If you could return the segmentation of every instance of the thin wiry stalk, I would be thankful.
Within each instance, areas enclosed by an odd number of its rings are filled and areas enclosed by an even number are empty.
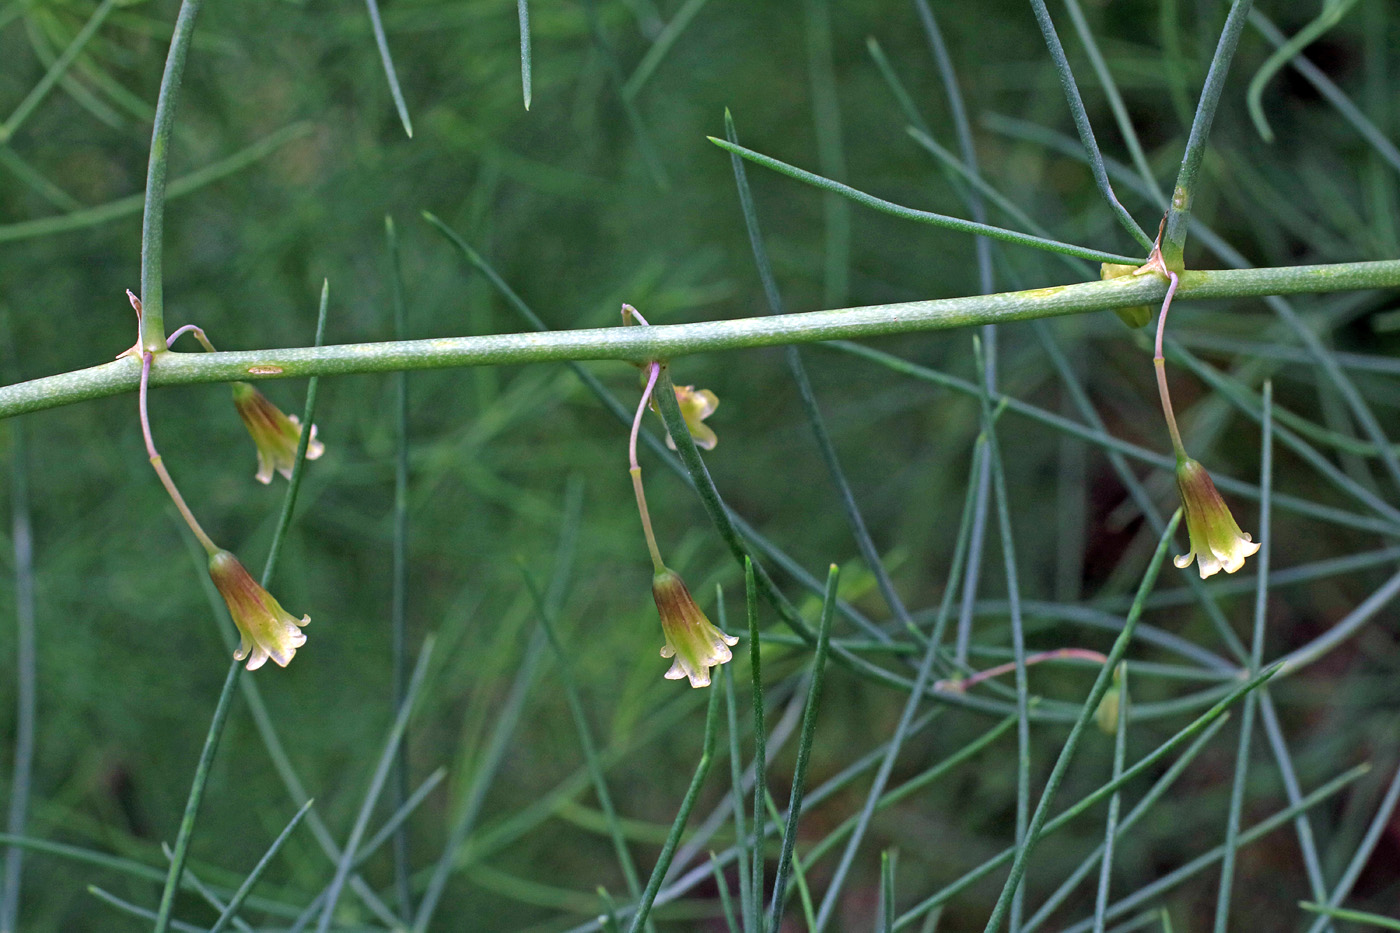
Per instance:
[[[361,807],[347,839],[334,875],[327,889],[317,927],[317,933],[328,933],[341,892],[350,875],[355,857],[381,793],[396,760],[399,745],[405,733],[419,690],[422,686],[432,652],[433,638],[429,635],[424,641],[402,702],[399,706],[379,760],[369,782]]]
[[[1265,734],[1278,767],[1288,802],[1292,807],[1298,805],[1303,796],[1292,757],[1288,749],[1270,691],[1266,688],[1261,693],[1260,708],[1265,729]],[[1294,822],[1312,897],[1320,901],[1325,900],[1327,887],[1310,820],[1306,812],[1299,811]],[[1277,585],[1279,574],[1275,574],[1274,578]],[[1329,933],[1335,928],[1329,925]]]
[[[1101,195],[1122,227],[1147,250],[1152,248],[1153,240],[1136,222],[1122,205],[1113,190],[1076,81],[1045,4],[1043,0],[1031,0],[1032,8],[1061,84],[1089,165]]]
[[[1094,933],[1103,933],[1105,925],[1105,914],[1109,899],[1115,844],[1119,831],[1119,816],[1121,805],[1121,793],[1116,791],[1110,799],[1104,842],[1101,847],[1100,870],[1095,900]],[[1127,728],[1131,715],[1129,678],[1125,667],[1120,665],[1116,686],[1118,691],[1112,771],[1114,779],[1121,776],[1125,764]]]
[[[1116,825],[1115,838],[1123,837],[1165,795],[1180,776],[1225,724],[1229,717],[1220,717],[1201,733],[1188,748],[1154,783],[1138,802]],[[1031,933],[1040,928],[1059,907],[1068,900],[1078,886],[1090,873],[1096,864],[1105,864],[1107,860],[1107,848],[1101,844],[1087,856],[1023,926],[1023,933]],[[1121,779],[1121,770],[1116,773],[1115,780]],[[1119,798],[1116,790],[1112,799]]]
[[[881,592],[890,608],[907,627],[911,624],[908,611],[901,600],[875,547],[825,427],[800,355],[793,346],[787,352],[786,359],[815,439],[837,491],[853,535],[868,567],[875,576]],[[731,165],[735,178],[738,195],[758,273],[772,314],[782,315],[783,305],[767,253],[743,162],[738,156],[731,154]],[[726,110],[726,135],[730,142],[738,143],[737,132],[731,116]]]
[[[15,600],[14,613],[16,634],[15,683],[16,704],[12,767],[6,823],[6,833],[11,837],[23,836],[27,826],[35,747],[37,658],[33,549],[28,486],[28,447],[23,423],[14,423],[10,428],[10,447],[11,537],[14,560]],[[14,933],[18,929],[20,895],[24,849],[12,847],[5,851],[3,882],[0,886],[0,933]],[[3,348],[5,363],[13,361],[7,333]]]
[[[576,729],[596,798],[603,813],[609,835],[631,897],[639,901],[642,891],[636,868],[626,843],[621,825],[608,788],[604,772],[579,693],[572,668],[571,655],[565,650],[555,626],[552,612],[546,605],[545,600],[532,576],[522,567],[526,587],[534,603],[535,611],[557,657],[559,669],[558,674]]]
[[[0,225],[0,243],[14,242],[89,228],[142,212],[144,202],[143,194],[134,194],[92,207],[83,207],[75,202],[64,214]],[[262,138],[233,154],[171,181],[166,190],[166,202],[183,197],[237,172],[261,160],[288,142],[308,135],[314,128],[312,124],[303,122],[289,125]]]
[[[400,371],[394,378],[395,402],[395,480],[393,514],[390,626],[391,708],[400,709],[404,702],[408,677],[407,634],[408,555],[409,415],[408,373]],[[394,337],[399,341],[407,338],[407,320],[397,233],[392,218],[386,215],[385,219]],[[393,838],[394,876],[400,914],[407,919],[412,908],[407,830],[401,829]],[[406,734],[397,753],[390,785],[390,798],[394,807],[401,807],[407,798],[409,779],[408,738]]]
[[[30,91],[0,126],[0,146],[7,144],[17,131],[67,71],[106,19],[108,15],[117,4],[116,0],[103,0],[65,50],[49,68],[43,77]]]
[[[702,753],[688,790],[684,797],[661,852],[629,926],[629,933],[637,933],[646,923],[662,882],[670,866],[670,861],[697,800],[712,761],[719,719],[718,712],[720,691],[711,686],[706,717]]]
[[[1367,865],[1374,850],[1389,826],[1397,804],[1400,800],[1400,769],[1396,770],[1382,800],[1362,839],[1328,899],[1326,906],[1335,909],[1349,896],[1355,883]],[[1329,922],[1329,916],[1325,913],[1318,916],[1307,933],[1319,933]]]
[[[764,801],[767,795],[766,765],[767,755],[767,742],[757,605],[758,593],[751,559],[745,558],[745,579],[746,611],[750,644],[751,690],[754,724],[754,779],[753,840],[751,852],[752,878],[750,886],[752,897],[751,906],[746,923],[746,933],[763,933],[763,902],[765,863],[764,841],[766,836]]]
[[[387,82],[399,117],[406,134],[409,138],[413,137],[412,124],[390,51],[380,15],[377,0],[365,0],[372,30]]]
[[[1319,804],[1362,777],[1369,771],[1369,766],[1364,764],[1349,770],[1327,782],[1303,798],[1298,804],[1289,806],[1240,833],[1238,843],[1241,848],[1254,842],[1295,818],[1297,814]],[[1109,919],[1119,917],[1144,904],[1159,898],[1162,894],[1208,867],[1223,857],[1224,846],[1218,846],[1137,890],[1111,906],[1107,913]],[[1092,921],[1085,920],[1065,928],[1063,933],[1084,933],[1091,929]]]
[[[116,896],[95,885],[89,885],[87,889],[89,893],[124,912],[148,921],[158,921],[158,914]],[[169,927],[184,933],[205,933],[204,928],[180,921],[169,922]]]
[[[740,900],[739,910],[746,928],[755,903],[752,887],[753,878],[750,867],[749,857],[757,857],[756,838],[752,839],[748,834],[744,797],[743,760],[740,741],[738,706],[732,665],[724,665],[723,670],[729,745],[731,789],[737,870]],[[720,609],[719,627],[723,631],[729,631],[722,596],[715,603]],[[717,877],[723,878],[717,858],[712,850],[711,857]]]
[[[210,928],[209,933],[219,933],[232,922],[237,923],[237,914],[266,868],[301,821],[312,805],[313,801],[308,800],[293,816],[241,884],[222,912],[215,924]]]
[[[793,778],[787,818],[779,860],[775,870],[774,889],[770,906],[769,930],[779,931],[786,898],[787,878],[794,862],[798,822],[801,815],[807,767],[814,742],[816,722],[825,675],[825,667],[836,592],[839,579],[839,568],[833,564],[829,570],[826,596],[824,600],[815,651],[809,676],[810,682],[803,717],[803,726]]]
[[[1066,0],[1066,6],[1076,31],[1098,79],[1118,128],[1129,151],[1131,161],[1147,188],[1156,190],[1157,182],[1144,152],[1139,138],[1130,118],[1117,85],[1085,17],[1079,0]],[[1155,203],[1161,207],[1165,207],[1160,198]]]
[[[956,71],[933,12],[926,0],[916,0],[916,8],[943,86],[962,160],[974,184],[972,189],[960,192],[974,220],[985,225],[987,219],[985,206],[977,190],[980,174],[972,132]],[[975,457],[976,473],[974,503],[962,591],[963,602],[959,616],[954,651],[954,664],[965,665],[971,638],[972,606],[977,594],[984,556],[984,545],[992,477],[990,457]],[[997,392],[998,354],[997,333],[993,324],[986,324],[980,330],[983,352],[981,359],[982,391],[988,395]],[[975,243],[980,289],[985,295],[996,291],[992,264],[991,243],[986,237],[977,237]]]
[[[846,176],[840,107],[837,97],[832,45],[829,0],[803,0],[808,81],[812,97],[813,122],[816,134],[819,167],[826,177],[839,180]],[[851,213],[850,204],[831,192],[823,197],[825,243],[823,301],[828,308],[845,303],[849,289],[851,253]]]
[[[517,0],[517,7],[520,37],[520,49],[521,71],[523,101],[524,109],[529,111],[532,100],[532,55],[528,0]]]
[[[1215,933],[1225,933],[1228,927],[1230,903],[1234,885],[1235,859],[1242,816],[1254,722],[1259,694],[1253,693],[1245,699],[1228,811],[1215,917]],[[1266,382],[1264,386],[1261,482],[1261,501],[1259,535],[1261,546],[1256,565],[1257,581],[1253,633],[1249,663],[1250,674],[1257,674],[1263,663],[1266,611],[1269,592],[1269,577],[1272,539],[1271,532],[1272,454],[1272,383]]]
[[[155,916],[154,933],[164,933],[170,927],[175,895],[180,887],[191,838],[209,776],[210,768],[230,710],[234,686],[242,669],[240,661],[234,660],[230,665],[223,687],[219,695],[201,755],[197,763],[191,788],[180,824],[159,906]]]
[[[1232,59],[1253,0],[1234,0],[1223,28],[1199,99],[1169,207],[1161,247],[1163,258],[1168,268],[1179,271],[1183,268],[1183,257],[1190,215],[1196,187],[1196,177],[1204,158],[1207,140]]]
[[[982,433],[986,438],[997,516],[999,536],[1001,540],[1008,597],[1012,645],[1015,668],[1016,705],[1018,725],[1016,842],[1019,848],[1028,846],[1028,823],[1030,807],[1030,763],[1029,701],[1023,621],[1021,612],[1019,575],[1010,512],[1011,508],[987,384],[984,378],[981,397]],[[1022,882],[1016,886],[1012,896],[1008,925],[1012,933],[1020,933],[1025,886]]]
[[[707,0],[686,0],[686,2],[660,31],[653,42],[623,86],[622,93],[627,100],[634,99],[646,84],[688,26],[709,1]]]
[[[996,933],[1009,907],[1013,895],[1022,878],[1026,864],[1048,819],[1050,806],[1087,725],[1096,711],[1109,685],[1114,670],[1125,654],[1142,611],[1142,604],[1155,582],[1181,514],[1178,510],[1162,537],[1144,575],[1133,605],[1084,704],[1080,715],[1064,744],[1048,777],[1023,841],[1018,844],[1008,878],[985,926],[986,933]]]
[[[1355,0],[1325,0],[1318,16],[1303,27],[1290,39],[1278,47],[1257,70],[1248,87],[1246,99],[1250,116],[1261,138],[1266,142],[1274,142],[1274,134],[1265,116],[1262,104],[1262,97],[1265,86],[1280,69],[1309,45],[1335,26],[1357,1]]]
[[[1084,812],[1154,766],[1179,746],[1194,738],[1225,714],[1226,710],[1250,691],[1265,683],[1272,674],[1272,669],[1241,685],[1222,698],[1206,712],[1128,769],[1117,779],[1109,782],[1073,804],[1058,816],[1048,821],[1032,838],[1037,838],[1054,833]],[[966,873],[956,881],[922,901],[901,916],[895,924],[898,931],[912,924],[919,916],[948,901],[958,893],[996,869],[1013,861],[1023,850],[1010,845],[997,855]],[[1033,817],[1031,831],[1037,828]]]
[[[894,216],[952,230],[985,236],[1002,241],[1101,262],[1136,263],[1139,258],[1106,252],[942,214],[905,207],[869,194],[844,184],[801,169],[765,155],[710,136],[710,141],[726,151],[759,165],[824,191],[832,192],[871,209]]]
[[[894,860],[890,849],[881,853],[881,897],[879,914],[880,920],[880,930],[884,933],[893,933],[893,924],[896,911],[895,904]]]
[[[140,320],[140,344],[146,352],[157,354],[166,352],[163,316],[163,228],[169,149],[176,105],[195,22],[202,0],[182,0],[171,41],[159,90],[151,141],[144,201],[141,249],[141,296],[144,308]]]
[[[727,928],[730,933],[741,933],[729,890],[728,882],[723,873],[715,853],[710,852],[710,862],[721,901],[721,905]]]

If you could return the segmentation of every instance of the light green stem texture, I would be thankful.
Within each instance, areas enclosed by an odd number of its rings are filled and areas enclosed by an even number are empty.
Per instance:
[[[607,328],[221,353],[159,353],[153,361],[149,382],[154,386],[483,365],[573,360],[614,360],[639,363],[704,352],[900,334],[1045,318],[1161,301],[1167,282],[1155,276],[1124,276],[1117,279],[987,295],[686,324]],[[1400,260],[1312,266],[1188,272],[1182,275],[1177,300],[1228,298],[1400,287]],[[136,390],[140,374],[139,361],[129,358],[0,388],[0,418]]]
[[[157,101],[148,166],[141,251],[141,284],[143,311],[140,327],[141,346],[146,351],[157,355],[166,351],[163,317],[163,284],[162,267],[163,227],[169,147],[178,95],[194,25],[202,0],[183,0],[177,18]]]

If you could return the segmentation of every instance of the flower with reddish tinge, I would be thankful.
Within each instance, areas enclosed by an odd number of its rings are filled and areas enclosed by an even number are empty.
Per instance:
[[[661,619],[666,642],[660,653],[663,658],[674,658],[672,666],[664,676],[668,679],[688,678],[692,687],[698,688],[710,685],[710,668],[732,660],[730,647],[738,643],[738,638],[726,634],[713,625],[696,604],[680,576],[664,566],[653,577],[653,594]]]
[[[258,462],[257,480],[265,484],[270,484],[274,470],[290,480],[292,473],[301,432],[301,426],[298,417],[284,414],[250,383],[236,382],[232,388],[235,406],[256,446]],[[315,460],[324,453],[324,445],[316,439],[316,426],[312,425],[305,456],[307,460]]]
[[[270,659],[283,668],[291,661],[297,649],[305,643],[306,636],[299,627],[309,624],[309,615],[297,620],[282,608],[276,599],[255,581],[234,555],[225,550],[217,550],[210,556],[209,567],[211,578],[226,602],[232,618],[241,636],[241,645],[234,653],[234,660],[247,660],[246,670],[254,671]]]
[[[1176,476],[1185,514],[1191,551],[1174,559],[1175,566],[1185,569],[1196,559],[1201,578],[1206,578],[1222,570],[1232,573],[1240,569],[1247,558],[1259,550],[1260,544],[1252,541],[1251,536],[1241,531],[1205,469],[1196,460],[1188,458],[1178,458]]]
[[[719,400],[712,391],[705,389],[697,390],[692,386],[673,386],[680,411],[690,434],[697,446],[710,451],[716,446],[718,438],[714,431],[702,422],[718,408]],[[670,450],[676,450],[675,442],[668,432],[666,442]],[[656,404],[653,399],[651,406],[656,411]]]

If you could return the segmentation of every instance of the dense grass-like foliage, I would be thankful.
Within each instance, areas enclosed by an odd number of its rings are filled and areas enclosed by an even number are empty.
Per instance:
[[[1047,2],[618,0],[232,5],[150,0],[0,1],[0,755],[0,931],[224,930],[521,930],[1344,929],[1400,904],[1395,596],[1400,592],[1399,150],[1400,10],[1394,3]],[[1263,549],[1232,576],[1172,567],[1187,543],[1153,371],[1152,337],[1104,310],[1118,293],[1158,305],[1167,281],[1155,274],[1100,283],[1099,261],[1143,262],[1166,211],[1166,261],[1185,260],[1164,352],[1182,438]],[[199,547],[149,468],[136,399],[137,359],[109,362],[139,338],[125,289],[147,299],[147,350],[187,323],[236,356],[204,356],[189,335],[151,363],[150,428],[162,460],[205,529],[309,627],[287,668],[229,666],[237,635]],[[742,639],[705,690],[669,679],[626,450],[650,335],[622,325],[624,301],[672,341],[638,451],[658,546],[713,623]],[[282,409],[315,421],[326,454],[266,486],[216,365],[237,365]],[[715,449],[695,449],[671,385],[713,390]],[[556,333],[479,345],[406,341],[612,328],[573,349]]]

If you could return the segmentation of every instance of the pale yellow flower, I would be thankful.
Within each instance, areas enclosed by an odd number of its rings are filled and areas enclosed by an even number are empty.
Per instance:
[[[673,386],[678,405],[688,431],[697,446],[707,450],[713,449],[717,444],[718,438],[714,431],[702,422],[718,408],[719,401],[715,393],[707,389],[696,390],[693,386]],[[677,450],[674,440],[668,432],[666,442],[670,450]],[[650,403],[653,410],[659,411],[654,400]]]
[[[666,642],[660,653],[663,658],[674,658],[672,666],[664,676],[668,679],[688,678],[692,687],[698,688],[710,685],[710,668],[726,663],[732,659],[730,647],[738,643],[738,638],[726,634],[713,625],[695,603],[682,579],[675,572],[663,567],[653,577],[653,594],[661,619]]]
[[[1194,459],[1178,458],[1176,476],[1185,514],[1191,551],[1174,559],[1175,566],[1185,569],[1196,559],[1201,578],[1206,578],[1222,570],[1232,573],[1240,569],[1247,558],[1259,550],[1260,544],[1252,541],[1251,536],[1241,531],[1205,469]]]
[[[282,608],[278,601],[255,581],[233,554],[219,549],[211,555],[209,562],[210,575],[227,604],[231,616],[241,636],[241,645],[234,653],[235,660],[247,660],[246,668],[250,671],[260,668],[269,658],[283,668],[291,661],[297,649],[305,643],[306,637],[300,627],[309,624],[309,615],[297,620]]]
[[[236,382],[232,387],[235,406],[256,446],[258,462],[257,480],[265,484],[271,483],[274,470],[290,480],[301,432],[300,420],[294,415],[286,415],[250,383]],[[316,426],[312,425],[305,456],[307,460],[315,460],[324,453],[324,446],[316,437]]]

